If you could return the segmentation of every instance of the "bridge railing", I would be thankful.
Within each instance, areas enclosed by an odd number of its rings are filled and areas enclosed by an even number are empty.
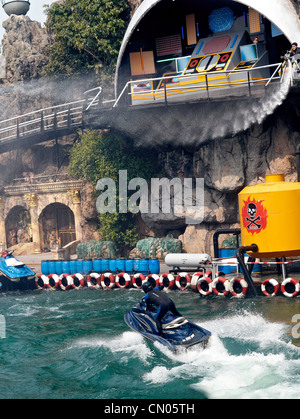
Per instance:
[[[160,100],[160,103],[168,103],[169,98],[173,96],[180,101],[180,95],[189,94],[193,94],[195,101],[198,93],[199,99],[205,99],[210,100],[213,93],[220,91],[224,91],[223,96],[226,97],[226,89],[230,89],[230,95],[234,95],[235,88],[244,88],[244,94],[251,96],[255,88],[259,86],[263,89],[268,87],[271,84],[282,82],[285,74],[282,68],[283,63],[276,63],[276,64],[254,67],[250,69],[244,68],[236,70],[204,72],[182,75],[171,75],[163,77],[142,79],[143,80],[128,81],[112,107],[116,107],[121,103],[129,103],[133,104],[134,99],[138,105],[139,100],[145,102],[150,101]],[[134,91],[133,86],[138,83],[152,86],[156,85],[159,87],[140,91]],[[270,75],[266,76],[267,72]]]
[[[13,139],[20,139],[23,137],[38,134],[43,134],[52,131],[60,131],[64,129],[75,129],[82,125],[83,112],[99,105],[100,95],[101,97],[102,87],[98,87],[84,93],[85,98],[80,100],[37,110],[21,115],[17,115],[14,117],[0,122],[0,143],[6,141]]]

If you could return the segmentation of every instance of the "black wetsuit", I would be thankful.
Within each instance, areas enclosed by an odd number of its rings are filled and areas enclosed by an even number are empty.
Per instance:
[[[178,311],[175,306],[174,302],[163,292],[156,288],[147,293],[144,298],[146,304],[147,310],[151,308],[152,304],[158,307],[157,313],[155,318],[159,334],[162,335],[162,326],[161,321],[165,314],[170,311],[175,315],[180,317],[182,316]]]

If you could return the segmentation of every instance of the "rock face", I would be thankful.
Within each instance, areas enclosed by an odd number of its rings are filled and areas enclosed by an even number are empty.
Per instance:
[[[12,83],[31,80],[39,77],[43,75],[44,67],[48,61],[46,54],[48,47],[48,37],[46,32],[38,22],[32,21],[28,16],[17,16],[13,15],[3,23],[3,26],[6,31],[3,41],[3,47],[4,55],[6,58],[6,76],[8,81]]]
[[[160,136],[169,130],[169,123],[164,126],[158,125],[155,138],[148,138],[145,125],[141,124],[145,134],[141,136],[141,143],[145,142],[145,138],[161,150],[158,162],[154,162],[157,166],[158,172],[163,172],[167,178],[204,178],[204,218],[201,224],[187,226],[185,216],[177,217],[173,214],[147,214],[142,217],[152,236],[161,237],[169,236],[182,241],[184,251],[192,253],[201,252],[212,253],[212,237],[216,229],[239,227],[237,194],[247,185],[263,182],[267,173],[284,173],[287,181],[296,181],[296,169],[295,150],[300,141],[300,111],[299,90],[288,96],[284,103],[261,123],[257,123],[235,135],[217,136],[210,141],[203,141],[203,132],[192,132],[192,140],[187,145],[170,143],[163,145]],[[3,45],[7,66],[7,83],[0,86],[0,111],[2,119],[43,107],[54,102],[61,103],[65,102],[66,90],[54,89],[56,93],[62,91],[61,97],[50,94],[41,80],[47,60],[48,39],[45,30],[37,23],[24,16],[13,16],[3,23],[6,30]],[[42,176],[57,173],[57,150],[53,141],[45,144],[36,146],[32,149],[15,151],[0,156],[0,187],[12,183],[12,180],[27,175]],[[92,187],[88,185],[81,192],[81,203],[83,240],[88,241],[95,238],[95,233],[98,227]],[[59,139],[59,174],[69,178],[67,152],[73,142],[73,138]],[[23,235],[25,241],[28,234],[25,224],[18,235]],[[16,227],[12,223],[11,228],[12,233],[11,244],[15,239]],[[300,1],[293,0],[295,6],[300,13]],[[135,8],[139,4],[140,0],[131,0]],[[23,88],[24,82],[29,83],[25,92]],[[175,130],[180,134],[181,128],[176,125]],[[142,231],[146,226],[140,226]]]

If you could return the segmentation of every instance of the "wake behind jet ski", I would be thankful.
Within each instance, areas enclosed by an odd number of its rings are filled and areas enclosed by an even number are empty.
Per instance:
[[[125,314],[124,319],[127,325],[133,330],[141,334],[145,337],[153,342],[158,342],[165,346],[172,351],[175,352],[182,348],[188,348],[195,345],[206,346],[212,333],[195,324],[190,322],[180,315],[171,299],[157,289],[154,289],[146,283],[143,287],[146,294],[145,298],[128,312]],[[146,303],[149,300],[157,299],[158,303],[161,297],[163,305]],[[167,305],[172,311],[168,311]]]

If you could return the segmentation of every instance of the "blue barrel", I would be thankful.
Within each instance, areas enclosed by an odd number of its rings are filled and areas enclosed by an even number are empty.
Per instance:
[[[149,271],[149,260],[140,260],[139,264],[140,270],[139,272],[145,275],[148,275]]]
[[[104,272],[109,270],[109,260],[107,259],[102,259],[101,262],[101,272]]]
[[[83,260],[77,260],[76,263],[76,268],[77,272],[76,273],[84,274],[83,273]]]
[[[222,248],[224,249],[219,249],[219,257],[222,258],[229,258],[236,257],[236,249],[230,249]],[[228,265],[230,266],[220,266],[218,267],[219,271],[221,271],[225,274],[234,273],[232,272],[237,272],[237,270],[236,266],[232,265],[233,266]]]
[[[48,267],[49,261],[45,260],[43,261],[41,261],[41,270],[42,274],[47,276],[48,275],[52,272],[49,272],[49,265]]]
[[[114,259],[110,260],[109,261],[109,269],[112,273],[116,273],[116,260]]]
[[[134,271],[138,273],[140,273],[140,261],[142,260],[138,259],[134,259]]]
[[[55,261],[55,272],[57,275],[61,275],[63,272],[63,261],[59,260]]]
[[[102,272],[102,260],[98,259],[100,260],[94,260],[93,268],[95,272],[99,273]]]
[[[71,273],[70,270],[70,261],[68,260],[64,260],[62,263],[62,267],[63,273],[69,274]]]
[[[83,273],[84,275],[88,275],[93,269],[93,261],[91,260],[84,260],[83,263]]]
[[[158,259],[150,259],[149,262],[149,270],[151,274],[159,274],[160,272],[160,264]]]
[[[55,266],[55,262],[54,260],[50,260],[48,263],[48,268],[49,274],[55,274],[56,272]]]
[[[125,272],[125,259],[120,259],[116,260],[116,271],[119,272]]]
[[[134,260],[132,259],[129,259],[125,260],[125,272],[130,273],[132,273],[134,268]]]
[[[75,260],[70,260],[70,274],[72,275],[77,273],[77,261]]]

